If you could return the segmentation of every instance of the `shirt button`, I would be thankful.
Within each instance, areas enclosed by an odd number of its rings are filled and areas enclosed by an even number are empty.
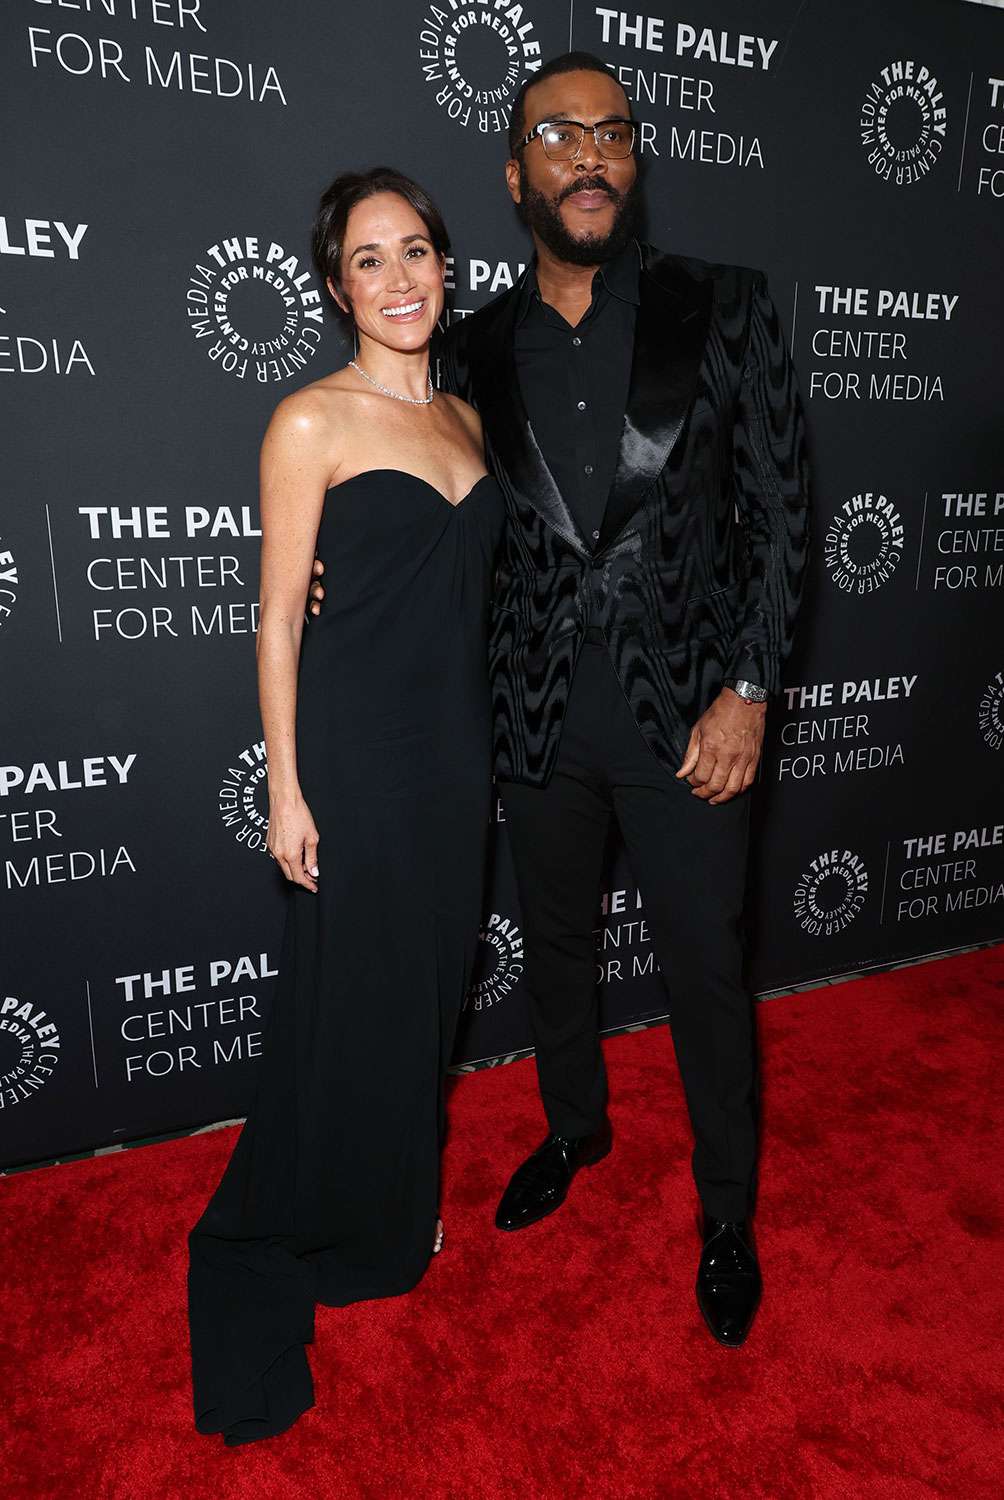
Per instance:
[[[577,409],[580,411],[586,411],[586,402],[580,400],[577,404]]]
[[[576,336],[571,341],[573,346],[577,347],[581,345],[581,337]]]
[[[598,529],[592,531],[591,535],[593,540],[598,540],[600,536],[600,532]]]
[[[593,467],[590,463],[584,466],[584,471],[586,475],[592,475],[593,471]]]

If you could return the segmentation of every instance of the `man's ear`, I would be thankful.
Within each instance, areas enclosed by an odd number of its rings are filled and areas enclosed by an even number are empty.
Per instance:
[[[518,161],[512,158],[505,163],[505,175],[507,188],[514,203],[518,204],[521,200],[520,185],[520,170]]]

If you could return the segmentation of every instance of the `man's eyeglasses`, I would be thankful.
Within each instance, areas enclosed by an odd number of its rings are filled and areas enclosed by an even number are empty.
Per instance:
[[[541,121],[517,145],[516,150],[526,148],[537,136],[541,139],[545,154],[551,160],[573,160],[578,157],[587,131],[592,133],[597,150],[604,158],[615,159],[627,158],[633,151],[637,127],[636,123],[628,119],[612,117],[590,125],[571,120]]]

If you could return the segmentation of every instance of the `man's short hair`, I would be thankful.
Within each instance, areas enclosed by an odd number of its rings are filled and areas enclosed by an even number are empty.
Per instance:
[[[554,57],[538,71],[527,76],[514,97],[508,134],[509,157],[515,157],[516,149],[526,132],[525,96],[529,89],[548,78],[562,74],[580,71],[591,71],[601,73],[608,77],[614,78],[613,72],[596,55],[583,51],[571,51]]]

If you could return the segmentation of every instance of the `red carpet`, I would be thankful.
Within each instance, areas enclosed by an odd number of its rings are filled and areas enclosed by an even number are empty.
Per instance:
[[[531,1062],[463,1079],[453,1090],[444,1202],[447,1248],[411,1297],[339,1310],[319,1309],[311,1355],[319,1404],[286,1436],[231,1451],[192,1430],[184,1307],[185,1235],[215,1183],[235,1136],[226,1131],[15,1176],[4,1181],[2,1496],[130,1500],[269,1500],[273,1497],[618,1497],[911,1500],[938,1494],[968,1500],[1002,1493],[1000,1366],[1002,1205],[999,1184],[1002,1099],[998,1019],[1004,984],[1002,947],[766,1003],[759,1012],[765,1079],[762,1185],[757,1223],[766,1297],[747,1345],[737,1352],[716,1347],[700,1322],[692,1291],[698,1249],[686,1122],[666,1028],[608,1042],[615,1153],[579,1180],[562,1212],[521,1234],[499,1235],[490,1219],[506,1173],[542,1133]]]

